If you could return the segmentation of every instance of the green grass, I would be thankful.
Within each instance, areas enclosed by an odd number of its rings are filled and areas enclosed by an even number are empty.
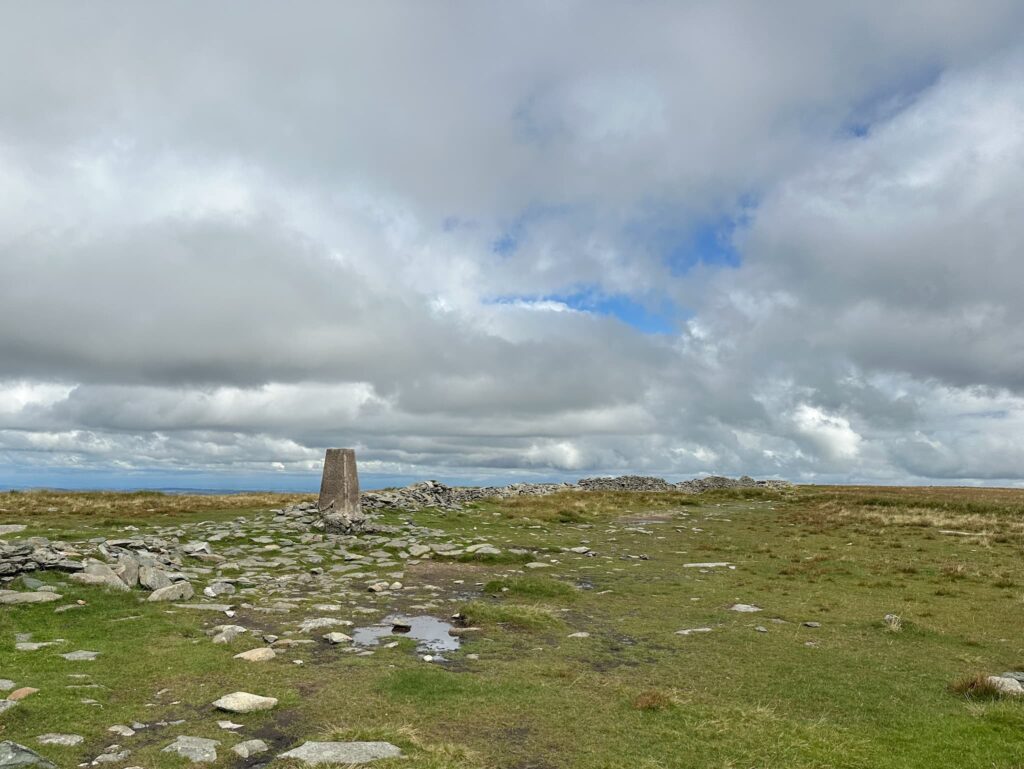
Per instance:
[[[485,593],[496,596],[504,595],[509,597],[525,599],[557,599],[561,601],[568,601],[575,597],[577,591],[565,583],[555,579],[544,577],[529,576],[494,580],[487,582],[483,589]]]
[[[527,547],[554,565],[537,573],[523,568],[524,557],[434,560],[404,567],[406,586],[426,581],[443,588],[430,613],[443,618],[460,608],[480,631],[468,634],[447,665],[424,663],[407,639],[368,658],[302,646],[258,666],[235,661],[231,655],[258,644],[245,635],[228,646],[213,645],[203,631],[213,618],[140,601],[141,593],[106,593],[91,588],[59,587],[64,595],[89,602],[83,609],[55,615],[50,605],[0,608],[0,676],[41,690],[0,717],[0,737],[36,747],[62,767],[88,761],[115,740],[133,751],[129,764],[161,769],[188,765],[159,751],[179,733],[221,739],[219,767],[244,767],[227,749],[238,740],[261,735],[277,745],[311,739],[385,739],[401,746],[409,758],[376,764],[383,769],[525,769],[531,767],[674,769],[932,769],[1012,769],[1021,765],[1024,701],[998,696],[984,686],[984,675],[1024,668],[1024,491],[803,487],[783,492],[744,490],[700,495],[592,493],[480,503],[456,514],[386,512],[385,523],[407,520],[502,548]],[[1,494],[2,522],[30,522],[34,532],[99,534],[106,520],[137,525],[235,517],[264,502],[204,498],[200,506],[143,495],[73,499],[65,508],[42,496],[17,509]],[[282,701],[274,711],[230,718],[246,725],[240,738],[216,728],[212,700],[236,688],[271,695]],[[118,739],[105,731],[112,724],[179,718],[188,723]],[[82,733],[87,743],[75,748],[38,748],[34,736],[49,731]],[[67,639],[59,648],[15,653],[14,634],[32,631],[36,640]],[[94,663],[69,663],[56,655],[79,648],[103,652]],[[102,689],[67,689],[70,673],[87,673]],[[736,570],[685,568],[683,563],[729,561]],[[561,551],[583,543],[598,554],[589,559]],[[754,603],[764,611],[745,615],[728,610],[735,603]],[[679,636],[677,630],[709,626],[712,632]],[[886,613],[900,616],[898,630],[883,621]],[[942,534],[941,530],[968,531],[981,536]]]

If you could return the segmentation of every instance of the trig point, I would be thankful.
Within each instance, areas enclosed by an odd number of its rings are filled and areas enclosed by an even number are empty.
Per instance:
[[[324,459],[324,475],[321,481],[321,496],[317,505],[326,522],[330,528],[350,528],[362,521],[362,509],[359,503],[359,475],[355,468],[355,451],[350,448],[328,448],[327,455]]]

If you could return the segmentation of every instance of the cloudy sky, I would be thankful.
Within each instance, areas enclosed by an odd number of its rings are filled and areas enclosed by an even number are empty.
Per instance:
[[[1024,5],[1014,0],[892,2],[481,2],[25,2],[0,1],[0,485],[314,488],[325,446],[355,446],[366,486],[422,477],[487,482],[641,472],[677,479],[709,473],[821,481],[1023,484],[1024,463]]]

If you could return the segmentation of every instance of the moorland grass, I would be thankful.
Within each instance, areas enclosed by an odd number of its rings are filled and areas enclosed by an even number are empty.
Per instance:
[[[409,758],[377,764],[382,769],[524,769],[530,767],[673,769],[823,769],[837,767],[864,769],[1008,769],[1019,767],[1024,701],[991,695],[977,671],[1018,670],[1024,657],[1024,574],[1019,535],[1024,492],[1000,490],[803,487],[784,492],[714,492],[700,495],[591,493],[477,503],[458,513],[386,513],[384,522],[407,520],[508,548],[530,548],[552,565],[541,574],[529,573],[519,561],[450,564],[460,583],[446,582],[436,563],[406,564],[405,584],[426,578],[452,592],[430,612],[442,617],[459,608],[479,627],[446,664],[426,664],[407,642],[365,657],[295,647],[268,664],[250,665],[231,656],[257,644],[252,637],[214,646],[203,631],[210,618],[140,601],[141,595],[61,585],[60,592],[89,605],[58,616],[49,605],[0,608],[0,675],[41,690],[0,717],[0,737],[35,746],[35,736],[51,730],[85,734],[84,746],[45,750],[62,767],[90,760],[115,739],[105,731],[110,724],[185,718],[181,731],[144,731],[122,742],[133,751],[130,763],[152,769],[180,769],[186,762],[159,751],[177,732],[222,740],[217,767],[243,767],[226,748],[239,739],[217,728],[211,700],[236,688],[281,698],[274,711],[235,717],[246,735],[282,739],[385,739],[401,746]],[[165,501],[126,496],[62,503],[53,497],[3,513],[3,522],[28,522],[37,531],[101,533],[104,520],[136,525],[250,514],[231,497]],[[15,633],[67,640],[57,650],[13,651]],[[94,663],[68,663],[56,653],[82,648],[102,652]],[[87,674],[98,689],[68,689],[68,673]],[[583,543],[597,552],[594,558],[575,557],[560,550]],[[693,561],[729,561],[735,568],[682,568]],[[754,603],[764,611],[745,615],[728,610],[734,603]],[[711,632],[679,636],[677,630],[700,627]],[[278,498],[242,503],[280,507]],[[985,534],[979,537],[940,533],[945,529]],[[44,574],[53,585],[66,581],[60,574]]]

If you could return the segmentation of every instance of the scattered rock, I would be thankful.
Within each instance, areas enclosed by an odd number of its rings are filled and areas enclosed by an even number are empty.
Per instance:
[[[328,643],[337,645],[338,644],[350,642],[353,640],[352,637],[340,632],[332,632],[324,635],[323,637]]]
[[[108,727],[107,731],[123,737],[130,737],[136,734],[135,730],[125,725],[118,724]]]
[[[241,635],[247,632],[247,628],[237,625],[219,625],[213,628],[215,633],[212,642],[218,644],[225,644],[231,642]]]
[[[695,628],[687,629],[676,631],[676,635],[687,636],[694,634],[703,633],[707,633],[712,632],[712,628],[708,627],[699,627]]]
[[[10,701],[19,701],[28,697],[38,692],[39,689],[31,687],[22,687],[10,693],[7,698]]]
[[[217,597],[221,595],[230,595],[235,593],[236,589],[234,585],[228,582],[219,581],[212,583],[203,589],[203,594],[209,597]]]
[[[223,696],[212,704],[217,708],[228,712],[241,713],[246,713],[271,709],[279,702],[276,698],[257,695],[239,691]]]
[[[349,625],[352,623],[334,618],[327,617],[325,618],[314,618],[303,621],[298,628],[300,632],[307,633],[313,630],[342,625]]]
[[[243,758],[246,758],[263,753],[269,750],[269,746],[264,741],[257,739],[253,739],[242,742],[236,745],[231,748],[232,752]]]
[[[376,760],[402,756],[401,750],[395,745],[385,742],[305,742],[303,745],[281,754],[278,758],[295,758],[309,765],[330,764],[352,764],[365,763]]]
[[[191,599],[194,595],[194,590],[191,584],[186,581],[182,581],[154,590],[147,599],[149,601],[178,601]]]
[[[742,613],[753,613],[762,611],[762,609],[754,605],[744,604],[739,603],[731,606],[729,610]]]
[[[191,736],[178,736],[174,742],[163,748],[161,752],[174,753],[188,759],[194,763],[207,763],[217,761],[216,747],[221,743],[216,740]]]
[[[234,655],[234,658],[252,662],[268,661],[276,658],[276,652],[272,649],[268,647],[260,647]]]
[[[987,676],[986,681],[1000,693],[1005,695],[1016,696],[1024,695],[1024,686],[1020,681],[1015,678],[1007,676]]]

